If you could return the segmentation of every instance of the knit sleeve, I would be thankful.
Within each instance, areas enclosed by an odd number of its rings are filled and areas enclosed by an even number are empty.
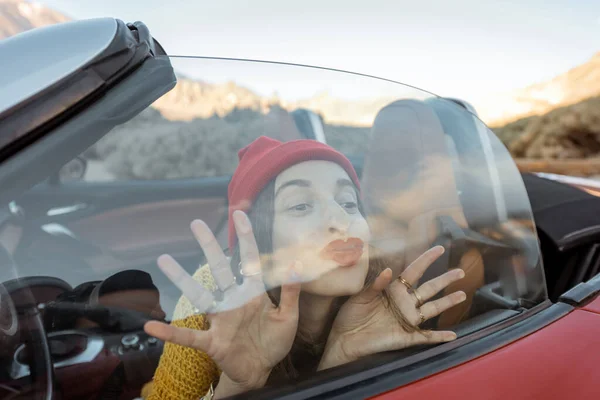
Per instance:
[[[192,399],[196,400],[206,394],[211,384],[217,381],[220,375],[218,367],[210,357],[201,351],[171,343],[166,343],[152,382],[146,385],[142,394],[146,400]],[[177,304],[171,324],[175,326],[201,330],[208,329],[208,324],[203,315],[194,314],[194,308],[186,297],[182,296]],[[206,266],[198,269],[193,278],[197,280],[211,290],[214,284],[209,270]]]

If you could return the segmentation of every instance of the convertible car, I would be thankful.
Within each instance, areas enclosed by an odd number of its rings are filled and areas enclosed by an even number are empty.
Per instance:
[[[441,243],[447,252],[430,267],[424,280],[461,267],[467,276],[448,290],[464,290],[468,300],[425,323],[429,329],[452,329],[459,335],[456,341],[377,354],[340,366],[238,396],[245,399],[463,399],[600,398],[600,187],[594,182],[579,178],[520,173],[509,153],[466,101],[449,99],[400,83],[349,72],[281,63],[204,57],[170,57],[144,24],[104,18],[64,23],[20,34],[0,42],[0,365],[0,397],[8,399],[131,399],[145,396],[163,351],[163,342],[144,333],[143,324],[150,320],[172,321],[181,292],[157,269],[157,256],[169,252],[191,274],[205,259],[189,228],[192,219],[204,219],[227,251],[227,185],[237,162],[237,150],[263,134],[286,142],[302,138],[325,142],[347,155],[360,175],[364,206],[375,248],[396,258],[399,272],[431,246]]]

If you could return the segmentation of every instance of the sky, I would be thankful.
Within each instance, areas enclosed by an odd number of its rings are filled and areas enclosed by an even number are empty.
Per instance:
[[[262,59],[331,67],[378,76],[407,83],[444,96],[455,96],[470,100],[484,98],[549,79],[587,60],[600,50],[600,1],[596,0],[393,0],[318,0],[253,0],[186,0],[43,0],[39,2],[77,19],[110,16],[129,22],[139,20],[147,24],[153,34],[170,54]],[[185,73],[199,75],[197,69],[189,68]]]

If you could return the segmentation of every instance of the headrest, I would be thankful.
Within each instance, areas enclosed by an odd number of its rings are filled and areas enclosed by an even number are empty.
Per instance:
[[[500,220],[506,220],[506,212],[505,198],[502,186],[502,171],[499,171],[495,157],[499,152],[494,147],[493,138],[488,128],[473,114],[453,101],[439,98],[432,98],[424,101],[433,111],[439,120],[445,134],[452,143],[456,150],[454,157],[455,161],[454,173],[458,190],[462,194],[460,198],[466,218],[471,227],[483,226],[496,223]]]
[[[398,224],[420,232],[423,236],[420,244],[413,243],[409,252],[416,254],[425,250],[429,240],[435,240],[432,222],[437,215],[457,214],[458,224],[465,225],[454,174],[453,161],[457,156],[451,154],[443,127],[437,115],[431,106],[423,102],[414,100],[399,100],[388,105],[379,112],[373,124],[369,149],[365,161],[361,184],[364,194],[365,210],[375,223],[371,223],[375,243],[396,229]]]

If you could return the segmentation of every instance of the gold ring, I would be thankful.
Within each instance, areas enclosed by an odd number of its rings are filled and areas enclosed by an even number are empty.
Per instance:
[[[413,289],[411,285],[401,276],[400,277],[399,275],[398,280],[407,287],[408,291],[412,291]]]
[[[417,308],[418,314],[419,312],[420,320],[420,321],[418,325],[420,325],[424,323],[426,319],[425,316],[419,308]]]
[[[423,301],[422,297],[418,294],[417,290],[413,290],[412,293],[415,297],[417,301],[417,303],[416,307],[421,307],[423,305]]]

